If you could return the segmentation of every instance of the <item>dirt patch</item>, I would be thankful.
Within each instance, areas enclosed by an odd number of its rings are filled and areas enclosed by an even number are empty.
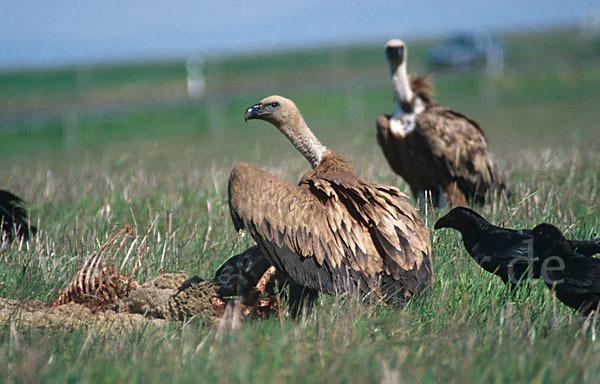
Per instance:
[[[211,325],[218,321],[217,313],[213,308],[210,300],[212,295],[217,296],[214,285],[207,281],[202,283],[202,290],[193,285],[178,293],[178,289],[187,278],[186,274],[164,274],[130,292],[128,296],[119,302],[116,307],[93,310],[77,303],[71,303],[55,306],[38,301],[24,302],[0,297],[0,325],[5,325],[11,323],[18,323],[19,329],[40,328],[50,328],[71,329],[83,326],[97,326],[118,331],[123,330],[134,330],[146,325],[165,326],[171,319],[175,320],[196,317],[200,321]]]
[[[226,304],[219,296],[216,291],[217,287],[210,281],[204,281],[196,277],[185,282],[171,299],[169,302],[169,307],[172,318],[180,321],[184,321],[193,317],[205,323],[212,324],[216,324],[218,321]]]
[[[145,318],[141,315],[122,312],[120,313],[110,310],[95,313],[80,304],[73,303],[57,306],[52,306],[39,302],[22,302],[15,300],[0,298],[0,325],[6,325],[10,323],[18,324],[18,329],[24,330],[31,328],[43,328],[69,330],[88,326],[97,325],[104,329],[117,331],[130,330],[135,330],[144,325],[149,324],[160,326],[166,325],[166,320]]]
[[[228,308],[228,313],[239,314],[241,319],[255,316],[268,316],[277,309],[276,300],[272,298],[265,300],[259,297],[259,292],[265,293],[265,285],[259,290],[253,288],[243,297],[244,305],[238,304],[242,299],[221,298],[214,282],[195,277],[188,279],[187,274],[163,274],[141,286],[133,277],[142,264],[142,259],[147,250],[147,238],[156,223],[156,219],[144,235],[138,234],[133,227],[126,225],[86,258],[84,265],[76,272],[74,277],[61,292],[58,298],[49,305],[38,301],[24,302],[0,298],[0,327],[18,325],[17,329],[42,328],[71,328],[97,324],[104,329],[131,330],[148,324],[163,325],[172,320],[179,321],[193,320],[206,325],[213,325],[219,322]],[[114,265],[120,265],[118,271]]]
[[[128,296],[121,300],[118,304],[119,311],[144,315],[149,317],[161,319],[172,319],[169,302],[174,294],[176,294],[179,288],[188,278],[186,274],[164,274],[144,284],[141,287],[130,292]]]
[[[189,280],[186,274],[164,274],[133,290],[116,304],[105,308],[89,308],[76,302],[54,306],[38,301],[24,302],[10,299],[0,298],[0,326],[16,322],[21,330],[32,328],[50,328],[71,329],[83,326],[95,326],[118,331],[136,330],[145,325],[163,326],[172,321],[186,321],[190,320],[211,326],[217,324],[228,306],[241,313],[242,318],[266,317],[278,310],[273,300],[258,300],[251,305],[241,305],[234,300],[222,299],[216,292],[217,287],[210,281],[195,277]]]

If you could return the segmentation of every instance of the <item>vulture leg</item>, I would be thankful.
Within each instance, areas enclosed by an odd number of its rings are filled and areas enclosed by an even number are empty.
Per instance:
[[[425,212],[425,208],[428,202],[428,197],[430,194],[423,190],[415,193],[413,190],[413,195],[416,196],[417,203],[418,209],[421,213]]]
[[[465,207],[469,206],[467,198],[463,193],[458,186],[456,182],[451,182],[445,187],[444,192],[446,200],[450,204],[452,208],[461,206]]]
[[[259,280],[256,286],[256,289],[260,292],[261,296],[265,294],[266,287],[268,283],[271,278],[276,272],[276,270],[274,266],[270,266],[264,273]]]
[[[298,319],[301,315],[310,313],[313,304],[318,295],[318,291],[307,287],[301,286],[290,281],[289,284],[289,293],[288,300],[290,309],[290,313],[293,319]]]

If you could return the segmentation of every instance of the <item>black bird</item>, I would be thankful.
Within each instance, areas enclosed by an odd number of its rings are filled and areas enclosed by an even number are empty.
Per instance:
[[[266,259],[258,246],[254,246],[241,253],[233,256],[226,261],[216,272],[212,282],[218,287],[217,292],[221,297],[230,296],[246,296],[255,287],[262,276],[271,265]],[[268,284],[267,290],[273,290],[272,284]]]
[[[505,284],[509,284],[511,289],[528,278],[539,278],[539,258],[533,246],[533,231],[528,229],[516,230],[494,226],[473,210],[462,207],[457,207],[441,218],[435,224],[434,229],[451,228],[458,230],[462,235],[464,246],[473,259],[485,270],[500,277]],[[600,253],[600,238],[591,240],[565,240],[570,250],[580,255],[587,257]]]
[[[467,251],[478,264],[485,270],[500,277],[505,284],[509,284],[511,289],[515,286],[529,277],[537,278],[533,266],[535,259],[533,252],[533,238],[529,231],[507,229],[494,226],[473,210],[462,207],[457,207],[441,218],[435,224],[434,229],[451,228],[458,230],[462,235],[463,243]]]
[[[555,292],[557,298],[566,305],[577,310],[586,316],[597,308],[600,301],[600,260],[575,251],[573,243],[564,238],[560,230],[549,224],[540,224],[532,230],[534,241],[534,250],[539,259],[538,265],[536,266],[537,272],[545,281],[547,286]]]
[[[255,246],[249,248],[245,251],[230,258],[222,265],[218,268],[212,281],[217,287],[217,292],[221,297],[234,296],[240,296],[243,302],[252,302],[256,299],[259,292],[255,289],[260,279],[271,266],[270,262],[265,258],[259,246]],[[317,297],[316,292],[311,292],[287,278],[279,272],[275,272],[269,279],[263,292],[270,296],[274,295],[276,286],[280,289],[288,287],[287,297],[290,313],[293,318],[297,318],[302,313],[303,307],[303,301],[307,300],[312,303]]]
[[[27,221],[27,212],[24,206],[23,200],[19,197],[5,190],[0,190],[0,244],[5,238],[9,241],[13,240],[16,237],[26,240],[29,238],[30,234],[35,234],[37,230],[35,226],[30,226]]]

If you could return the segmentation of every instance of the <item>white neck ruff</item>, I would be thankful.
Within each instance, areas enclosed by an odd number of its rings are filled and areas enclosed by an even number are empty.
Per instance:
[[[398,103],[397,104],[394,112],[390,119],[390,130],[394,135],[403,137],[414,130],[416,126],[416,119],[417,115],[425,110],[425,106],[421,98],[417,97],[416,96],[414,104],[414,109],[411,113],[404,112]]]

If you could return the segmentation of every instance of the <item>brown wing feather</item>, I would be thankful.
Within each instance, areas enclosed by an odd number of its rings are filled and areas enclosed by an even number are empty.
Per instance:
[[[427,107],[425,111],[417,116],[418,131],[425,137],[431,151],[438,162],[438,167],[446,171],[450,176],[468,196],[472,197],[476,194],[484,194],[495,185],[503,188],[503,184],[498,174],[486,137],[479,125],[465,116],[450,109],[437,105]]]
[[[326,204],[314,195],[306,188],[287,183],[249,164],[241,163],[235,166],[230,175],[229,190],[231,214],[237,228],[246,229],[258,243],[264,247],[277,268],[286,273],[297,283],[330,293],[345,291],[345,287],[336,287],[333,281],[347,269],[362,272],[371,280],[378,270],[376,263],[368,259],[365,245],[354,240],[358,236],[352,232],[361,230],[346,213],[326,208]],[[323,200],[330,205],[335,201],[334,191],[325,189],[323,193],[333,195]]]
[[[231,213],[236,227],[248,230],[255,240],[266,248],[272,262],[299,284],[331,293],[345,292],[353,284],[360,289],[374,288],[381,273],[388,274],[394,279],[399,279],[406,271],[417,270],[424,262],[431,266],[429,233],[414,210],[406,201],[404,195],[394,188],[365,183],[356,178],[344,176],[344,171],[328,178],[308,173],[298,186],[287,183],[249,164],[241,163],[235,166],[231,173],[229,187]]]
[[[452,183],[452,177],[448,169],[448,165],[440,157],[435,155],[430,147],[429,139],[417,129],[404,136],[390,132],[390,115],[381,115],[377,121],[377,139],[388,162],[392,169],[406,181],[411,189],[413,196],[418,197],[425,191],[431,191],[434,204],[438,205],[439,191]]]
[[[428,255],[430,246],[428,231],[416,211],[407,201],[407,197],[396,188],[388,186],[368,183],[354,177],[341,177],[335,174],[302,179],[301,185],[307,185],[311,191],[325,188],[333,190],[335,205],[326,213],[335,212],[347,212],[362,230],[360,234],[368,233],[368,237],[364,239],[356,239],[357,244],[364,242],[373,244],[377,253],[376,259],[381,258],[384,266],[388,264],[388,269],[384,268],[385,272],[397,278],[397,274],[392,271],[396,268],[410,270],[421,265],[424,259],[424,255]]]
[[[392,133],[390,131],[390,115],[380,115],[376,122],[377,136],[377,140],[389,164],[396,173],[405,178],[403,166],[397,158],[399,154],[394,141],[400,141],[401,139],[392,137]]]

